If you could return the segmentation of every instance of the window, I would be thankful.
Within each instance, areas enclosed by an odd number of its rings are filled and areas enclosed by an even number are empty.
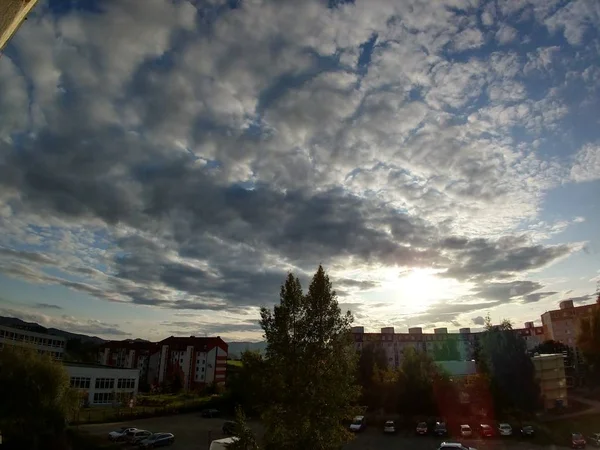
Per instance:
[[[203,368],[202,366],[202,372],[206,371],[205,370],[204,366]]]
[[[113,389],[114,387],[114,379],[112,378],[97,378],[95,384],[95,388],[98,389]]]
[[[117,388],[120,389],[134,389],[135,385],[135,380],[136,379],[132,378],[127,379],[119,378],[117,384]]]
[[[96,404],[103,404],[112,403],[113,398],[113,394],[112,392],[109,392],[105,393],[96,393],[94,394],[93,403]]]
[[[76,388],[85,389],[89,389],[90,387],[90,383],[91,379],[88,377],[71,377],[70,382],[71,387]]]

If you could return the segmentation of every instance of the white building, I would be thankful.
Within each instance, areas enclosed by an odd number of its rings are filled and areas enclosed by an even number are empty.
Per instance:
[[[67,340],[63,337],[51,335],[44,333],[23,329],[4,326],[0,326],[0,348],[5,345],[10,345],[15,346],[32,348],[43,354],[47,354],[58,360],[62,360]]]
[[[138,391],[139,375],[139,369],[120,368],[95,364],[65,362],[64,365],[69,375],[70,379],[71,387],[80,390],[90,406],[99,405],[111,405],[120,402],[125,404],[136,397]]]

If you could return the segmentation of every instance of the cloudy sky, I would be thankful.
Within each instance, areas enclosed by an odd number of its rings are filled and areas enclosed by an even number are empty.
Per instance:
[[[229,339],[260,339],[257,308],[278,301],[279,286],[289,270],[297,274],[305,284],[320,262],[329,272],[343,307],[355,312],[355,323],[373,331],[382,326],[477,327],[488,312],[493,319],[535,320],[565,297],[591,303],[600,267],[600,4],[595,0],[373,0],[356,2],[304,0],[85,1],[41,0],[0,58],[0,313],[108,338],[138,337],[157,339],[174,334],[218,334]]]

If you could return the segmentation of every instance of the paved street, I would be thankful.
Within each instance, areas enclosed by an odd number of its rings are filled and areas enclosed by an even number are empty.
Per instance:
[[[199,413],[177,415],[137,420],[116,424],[102,424],[81,426],[80,428],[96,435],[105,436],[111,431],[123,425],[129,425],[155,432],[172,432],[176,437],[176,442],[169,450],[208,450],[210,441],[222,437],[221,429],[224,419],[210,419],[202,418]],[[436,450],[443,440],[430,437],[417,437],[413,435],[385,435],[379,430],[372,427],[357,435],[356,439],[346,446],[346,450],[395,450],[399,449],[416,450]],[[460,441],[467,445],[482,450],[539,450],[543,447],[509,438],[504,440],[484,441],[477,440],[469,441]],[[251,427],[260,434],[260,424],[251,421]],[[115,448],[128,448],[125,444],[115,445]],[[562,448],[552,446],[551,450],[562,450]]]

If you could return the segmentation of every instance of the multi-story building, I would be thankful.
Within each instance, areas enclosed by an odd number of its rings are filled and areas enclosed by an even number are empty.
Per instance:
[[[559,309],[545,312],[541,316],[545,339],[560,342],[571,347],[575,347],[577,342],[577,337],[580,331],[580,325],[581,319],[590,317],[595,310],[600,306],[598,303],[575,307],[572,300],[564,300],[559,303]]]
[[[120,403],[127,407],[130,401],[134,401],[138,391],[139,375],[139,370],[135,368],[123,368],[94,364],[65,362],[64,365],[69,375],[71,387],[80,391],[82,395],[82,403],[92,406]]]
[[[36,350],[40,353],[50,355],[53,359],[62,360],[66,344],[66,338],[52,335],[42,332],[43,328],[38,331],[28,328],[16,328],[4,326],[0,326],[0,348],[5,345],[28,347]]]
[[[525,322],[525,328],[515,329],[513,331],[521,336],[525,341],[527,346],[527,350],[530,351],[536,347],[541,344],[546,340],[543,326],[535,326],[533,322]]]
[[[228,345],[219,337],[170,337],[157,343],[129,340],[108,342],[100,347],[98,363],[109,366],[124,368],[134,368],[139,370],[141,383],[149,386],[161,384],[174,374],[180,375],[184,389],[200,388],[215,383],[220,384],[225,382],[228,350]]]
[[[226,377],[228,346],[220,337],[175,337],[171,336],[158,343],[159,347],[158,370],[158,377],[153,382],[162,383],[171,371],[178,371],[182,376],[184,389],[200,388],[213,383],[224,384]]]
[[[147,341],[139,340],[124,340],[122,341],[109,341],[100,346],[99,351],[99,358],[98,362],[103,365],[122,368],[138,369],[141,382],[147,383],[157,377],[158,373],[158,364],[159,344]]]
[[[384,350],[389,366],[398,368],[401,364],[404,350],[413,347],[416,351],[429,353],[435,361],[463,361],[472,359],[477,337],[477,333],[471,333],[470,328],[463,328],[457,333],[448,333],[447,328],[436,328],[433,333],[423,333],[422,328],[418,327],[410,328],[407,333],[396,333],[393,327],[382,328],[380,333],[364,333],[364,327],[352,327],[356,350],[361,351],[366,345],[376,345]]]
[[[410,347],[420,352],[425,352],[430,355],[434,361],[469,361],[473,359],[476,345],[480,332],[472,332],[470,328],[462,328],[456,333],[449,333],[447,328],[437,328],[431,333],[423,332],[422,328],[418,327],[409,328],[408,333],[396,333],[393,327],[383,327],[380,333],[365,333],[364,328],[359,326],[352,329],[356,350],[361,351],[366,345],[375,345],[384,350],[389,366],[398,368],[401,364],[404,350]],[[531,350],[544,341],[544,328],[540,326],[535,327],[533,322],[526,322],[524,328],[514,329],[513,332],[523,337],[527,346],[527,350]]]
[[[567,387],[567,383],[565,374],[564,359],[563,354],[546,354],[535,356],[532,359],[535,369],[535,376],[539,383],[541,396],[545,409],[552,409],[558,406],[568,406]]]

